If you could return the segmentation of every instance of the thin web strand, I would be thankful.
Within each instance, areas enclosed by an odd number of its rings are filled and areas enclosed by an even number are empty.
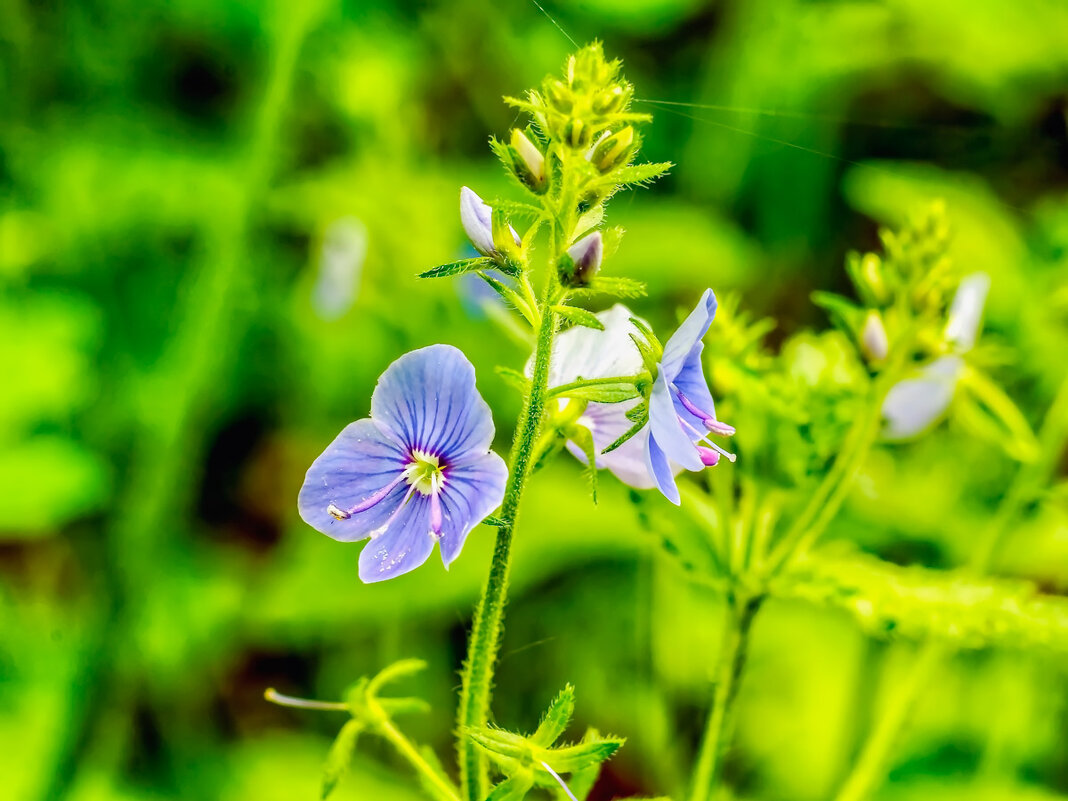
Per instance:
[[[576,49],[580,47],[578,44],[557,21],[549,13],[537,0],[530,0],[560,32]]]

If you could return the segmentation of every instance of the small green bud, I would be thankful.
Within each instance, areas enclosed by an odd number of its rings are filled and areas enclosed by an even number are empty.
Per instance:
[[[588,130],[581,119],[571,117],[568,121],[564,129],[564,136],[568,143],[574,148],[580,148],[588,145],[589,141]]]
[[[871,253],[867,253],[862,257],[859,268],[859,273],[874,298],[880,303],[884,303],[889,299],[890,294],[884,278],[882,262],[878,255]]]
[[[560,81],[554,81],[547,86],[546,92],[550,105],[556,110],[563,114],[568,114],[572,111],[573,105],[572,97],[569,89],[567,85]]]
[[[603,115],[611,114],[620,110],[625,100],[625,93],[622,86],[616,85],[602,92],[593,99],[592,106],[595,113]]]
[[[537,148],[523,132],[517,129],[512,129],[510,146],[518,157],[517,172],[520,178],[532,188],[539,191],[545,188],[546,184],[545,158],[543,153]]]
[[[635,132],[631,126],[626,126],[621,130],[601,140],[592,153],[591,161],[601,173],[606,173],[617,167],[626,163],[630,156],[635,140]]]

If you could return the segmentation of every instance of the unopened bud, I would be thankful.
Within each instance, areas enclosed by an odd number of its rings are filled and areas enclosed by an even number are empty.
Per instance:
[[[603,139],[595,149],[591,160],[601,173],[606,173],[625,163],[630,156],[630,152],[635,140],[634,128],[627,126],[621,130]]]
[[[523,132],[513,128],[511,136],[511,146],[518,155],[523,167],[522,173],[526,183],[535,189],[541,189],[546,186],[545,156],[530,140]]]
[[[565,138],[572,147],[578,148],[583,146],[589,142],[589,138],[587,134],[588,130],[580,119],[574,118],[567,121],[564,131]]]
[[[567,85],[560,81],[555,81],[548,85],[546,92],[547,98],[554,109],[564,114],[570,113],[573,107],[573,102],[570,91]]]
[[[571,285],[579,286],[587,284],[599,270],[603,257],[603,241],[601,233],[597,231],[583,238],[570,247],[567,252],[573,264],[570,280]]]
[[[881,303],[885,303],[889,296],[889,292],[884,279],[882,262],[878,255],[871,253],[867,253],[862,257],[860,265],[860,274],[874,297]]]
[[[872,362],[879,362],[887,357],[889,346],[887,334],[881,317],[877,311],[869,311],[862,328],[860,339],[861,349],[867,359]]]
[[[592,106],[595,113],[604,115],[613,113],[617,111],[622,107],[625,97],[624,89],[620,86],[616,85],[602,92],[595,97],[592,103]]]
[[[484,256],[498,258],[501,254],[495,241],[498,237],[497,224],[495,224],[493,210],[473,191],[467,187],[461,187],[461,222],[475,249]],[[504,224],[514,245],[518,246],[520,242],[518,235],[511,227]]]

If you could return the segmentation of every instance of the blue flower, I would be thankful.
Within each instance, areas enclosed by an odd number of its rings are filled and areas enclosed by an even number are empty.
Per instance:
[[[673,464],[694,472],[715,465],[723,455],[733,462],[736,457],[708,439],[709,432],[727,436],[735,434],[734,428],[717,420],[714,405],[700,359],[703,348],[702,339],[715,316],[717,303],[714,293],[708,288],[692,312],[665,345],[649,401],[649,435],[646,441],[645,455],[647,466],[661,492],[677,506],[681,501],[674,476]]]
[[[365,582],[376,582],[409,572],[425,562],[438,542],[445,568],[458,556],[469,532],[502,502],[507,472],[504,461],[489,449],[495,431],[490,410],[476,389],[474,367],[458,349],[445,345],[434,345],[405,354],[390,365],[380,378],[371,399],[371,417],[349,424],[310,467],[297,501],[301,517],[314,528],[336,540],[350,542],[370,538],[359,559],[359,577]]]

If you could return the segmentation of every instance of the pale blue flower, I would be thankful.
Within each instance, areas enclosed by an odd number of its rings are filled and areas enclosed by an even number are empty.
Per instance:
[[[487,257],[496,258],[500,255],[493,241],[492,224],[492,209],[472,190],[465,186],[461,188],[460,206],[461,210],[461,221],[465,231],[471,242],[477,251]],[[514,229],[508,226],[517,247],[520,243],[519,237]]]
[[[438,542],[446,568],[459,554],[469,532],[501,503],[508,471],[503,460],[489,449],[495,431],[490,410],[476,389],[474,368],[460,351],[448,345],[435,345],[405,354],[390,365],[380,378],[371,399],[371,417],[349,424],[311,465],[297,501],[301,516],[308,524],[336,540],[350,542],[371,538],[359,558],[359,577],[365,582],[379,581],[406,573],[424,563]]]
[[[646,441],[645,456],[648,469],[660,491],[673,503],[679,504],[680,497],[674,476],[674,464],[692,472],[715,465],[723,455],[733,462],[735,457],[710,440],[709,433],[727,436],[735,434],[734,428],[716,420],[715,408],[701,362],[702,340],[715,316],[717,303],[714,293],[708,289],[690,314],[665,345],[649,401],[649,435]]]
[[[962,279],[950,307],[945,332],[946,341],[953,347],[954,352],[940,357],[915,371],[890,389],[882,407],[882,415],[885,421],[884,436],[890,440],[908,439],[925,431],[941,419],[950,406],[965,365],[962,355],[972,348],[978,335],[990,281],[986,274],[976,273]]]

